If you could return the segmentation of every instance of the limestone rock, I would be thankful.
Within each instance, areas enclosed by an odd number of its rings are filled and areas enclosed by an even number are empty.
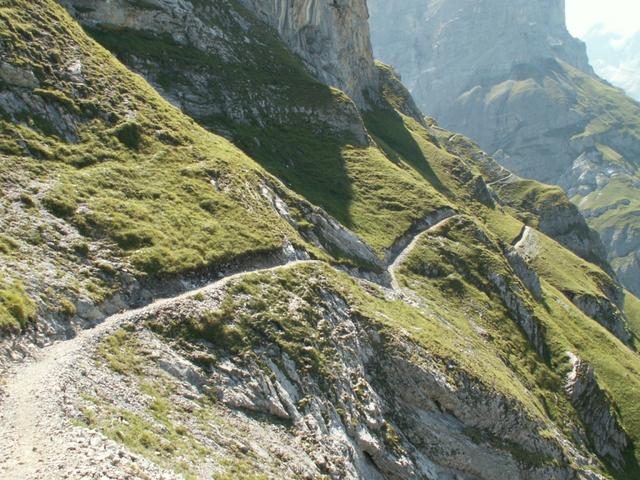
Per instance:
[[[566,391],[588,429],[591,439],[600,455],[610,461],[615,468],[622,468],[624,464],[624,453],[629,442],[627,435],[621,427],[614,407],[605,392],[600,388],[593,368],[572,354],[570,354],[573,367],[567,378]]]
[[[377,85],[377,74],[374,65],[368,25],[369,14],[366,0],[302,0],[278,0],[266,2],[259,0],[242,0],[243,4],[254,11],[269,24],[276,28],[287,45],[304,60],[317,78],[327,84],[340,88],[359,104],[364,104],[365,92],[373,93]]]

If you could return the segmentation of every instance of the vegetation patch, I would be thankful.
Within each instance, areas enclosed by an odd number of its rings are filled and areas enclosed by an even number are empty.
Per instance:
[[[36,308],[34,302],[25,291],[23,286],[17,282],[10,282],[0,278],[0,333],[17,333],[24,329],[30,323],[35,322],[36,318]]]

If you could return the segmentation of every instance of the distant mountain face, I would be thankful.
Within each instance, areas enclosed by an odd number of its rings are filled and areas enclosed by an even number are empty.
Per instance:
[[[421,108],[445,127],[468,135],[507,168],[519,175],[562,186],[602,236],[615,269],[629,289],[640,293],[640,197],[638,167],[640,163],[640,105],[618,89],[601,80],[590,67],[584,44],[570,35],[566,29],[564,1],[446,0],[370,0],[370,6],[373,43],[376,56],[396,67]]]
[[[446,98],[454,98],[476,85],[476,79],[491,79],[511,76],[514,66],[531,63],[534,59],[557,58],[587,73],[592,73],[583,43],[570,36],[564,24],[564,0],[418,0],[396,1],[369,0],[375,56],[399,68],[405,83],[427,113],[440,120],[441,114],[448,109]]]

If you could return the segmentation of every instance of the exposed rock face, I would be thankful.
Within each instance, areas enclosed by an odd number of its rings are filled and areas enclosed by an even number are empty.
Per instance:
[[[599,322],[624,342],[629,345],[633,345],[633,338],[626,326],[626,321],[623,315],[613,303],[607,299],[600,298],[589,295],[567,295],[571,300],[583,313]]]
[[[630,290],[640,294],[640,277],[638,213],[638,160],[640,152],[640,105],[595,76],[589,64],[584,45],[569,35],[565,25],[564,1],[484,0],[371,0],[373,46],[377,56],[397,68],[421,108],[448,129],[465,133],[503,165],[520,176],[562,186],[602,237],[615,270]]]
[[[244,5],[256,12],[258,16],[277,29],[286,44],[305,61],[317,78],[327,84],[340,88],[358,103],[363,104],[365,92],[373,93],[377,85],[377,74],[374,65],[368,24],[369,14],[365,0],[278,0],[266,2],[262,0],[241,0]]]
[[[508,310],[510,314],[518,323],[541,358],[547,358],[547,348],[544,342],[545,333],[540,321],[526,305],[522,298],[517,285],[510,285],[503,275],[495,274],[491,274],[489,279],[495,287]],[[530,278],[525,279],[530,280]]]
[[[594,369],[574,355],[569,354],[574,367],[567,377],[566,391],[575,407],[588,429],[589,436],[600,456],[608,461],[617,468],[624,467],[624,453],[629,443],[629,439],[619,423],[618,415],[605,392],[598,385]]]
[[[351,304],[326,285],[322,297],[313,302],[317,332],[304,351],[330,355],[331,381],[308,366],[307,352],[295,357],[279,345],[266,339],[255,346],[255,354],[245,357],[233,354],[227,341],[217,345],[175,341],[170,329],[217,307],[227,292],[210,290],[199,299],[186,299],[130,317],[129,332],[120,331],[115,353],[126,347],[137,363],[136,369],[112,369],[109,347],[79,349],[74,369],[69,363],[56,370],[56,389],[66,392],[60,404],[51,406],[51,433],[67,434],[70,417],[82,423],[90,416],[100,432],[108,434],[109,411],[114,408],[129,419],[148,422],[149,436],[164,441],[166,433],[148,405],[164,405],[172,423],[181,425],[184,438],[197,442],[199,454],[185,461],[185,469],[197,468],[199,478],[207,478],[220,469],[220,457],[232,462],[253,456],[258,462],[245,463],[245,468],[267,472],[276,478],[313,478],[322,475],[332,479],[447,479],[502,480],[603,479],[602,475],[588,472],[594,464],[578,452],[557,429],[526,413],[519,401],[495,391],[465,373],[456,373],[451,362],[433,355],[403,335],[381,335],[374,324],[354,312]],[[75,459],[79,450],[93,458],[98,450],[106,453],[95,461],[109,472],[120,474],[134,462],[146,473],[154,473],[138,454],[126,462],[110,462],[118,453],[102,435],[87,445],[71,448],[68,455]],[[291,318],[304,318],[310,303],[292,291],[284,298]],[[62,465],[46,464],[44,469],[68,468],[72,461]],[[71,438],[69,445],[87,442],[86,438]],[[539,430],[551,427],[546,437],[539,436]],[[151,393],[140,395],[141,384]],[[287,428],[277,428],[276,422],[287,424]]]
[[[275,29],[292,51],[299,55],[316,78],[326,84],[341,89],[358,103],[364,106],[365,92],[376,90],[377,76],[374,65],[368,25],[368,12],[365,0],[347,0],[331,1],[309,0],[301,2],[286,0],[267,2],[252,0],[241,0],[242,4]],[[216,10],[232,8],[213,2],[209,5],[200,3],[196,6],[191,1],[165,0],[153,0],[142,2],[119,0],[111,3],[95,0],[65,0],[65,4],[75,7],[75,14],[88,24],[96,24],[171,34],[174,40],[182,44],[191,44],[200,50],[225,54],[219,47],[224,44],[222,31],[197,12],[209,12],[209,16],[216,16]],[[240,21],[241,27],[248,28],[248,23]]]

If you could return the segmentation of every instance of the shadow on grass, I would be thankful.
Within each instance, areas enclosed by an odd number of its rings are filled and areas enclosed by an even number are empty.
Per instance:
[[[363,119],[368,130],[388,158],[397,165],[404,162],[415,170],[438,191],[446,195],[451,195],[450,190],[443,184],[434,171],[425,155],[405,125],[401,116],[394,110],[390,108],[376,108],[363,114]]]
[[[296,124],[291,123],[263,128],[235,126],[235,144],[272,174],[311,203],[320,206],[326,210],[345,226],[349,227],[353,225],[350,213],[350,206],[353,200],[352,181],[348,173],[342,151],[348,145],[354,143],[348,138],[338,138],[335,133],[328,131],[318,131],[319,124]]]
[[[135,65],[134,69],[147,78],[152,79],[175,98],[192,97],[206,104],[184,102],[182,110],[207,129],[229,137],[229,132],[233,132],[233,142],[250,157],[296,192],[312,203],[321,206],[345,226],[353,226],[349,211],[353,200],[352,183],[347,171],[343,154],[344,146],[358,143],[355,139],[337,135],[319,122],[312,122],[303,114],[290,113],[298,107],[314,108],[338,101],[331,89],[313,79],[304,68],[299,59],[285,48],[272,30],[258,22],[253,24],[254,34],[263,40],[264,44],[258,44],[242,62],[228,62],[218,55],[206,53],[189,46],[179,45],[171,37],[126,29],[87,28],[87,32],[126,64]],[[284,110],[291,107],[283,116],[287,120],[277,121],[278,112],[262,111],[259,99],[268,96]],[[139,59],[147,60],[152,69],[140,68]],[[234,121],[238,113],[242,112],[243,122]],[[220,113],[214,114],[210,112],[220,109]],[[205,103],[211,98],[211,106]],[[270,119],[265,126],[264,118]]]

